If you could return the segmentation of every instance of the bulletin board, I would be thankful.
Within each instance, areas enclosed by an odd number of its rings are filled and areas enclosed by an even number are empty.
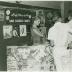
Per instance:
[[[31,40],[31,35],[30,28],[32,23],[31,18],[32,20],[31,11],[30,10],[20,9],[16,9],[10,8],[12,9],[8,8],[6,9],[5,10],[5,18],[3,26],[3,39],[7,46],[8,45],[16,45],[29,44],[29,41],[31,41],[30,38]]]

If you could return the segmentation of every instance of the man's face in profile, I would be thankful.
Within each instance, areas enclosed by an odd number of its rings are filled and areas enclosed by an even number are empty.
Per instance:
[[[62,22],[62,18],[59,18],[59,22]]]
[[[56,15],[53,19],[53,21],[57,21],[58,17]]]
[[[70,15],[68,18],[69,22],[72,18]]]
[[[50,11],[47,15],[48,20],[49,19],[53,17],[52,13]]]

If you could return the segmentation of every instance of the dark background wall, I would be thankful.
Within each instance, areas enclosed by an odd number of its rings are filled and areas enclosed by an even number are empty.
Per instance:
[[[19,0],[20,4],[28,5],[37,6],[50,8],[57,9],[61,9],[61,11],[62,17],[66,18],[68,15],[68,11],[71,10],[72,10],[72,1],[20,1]],[[16,3],[16,1],[11,1],[13,2],[10,1],[6,1],[12,3]]]
[[[70,9],[71,11],[72,7],[72,2],[70,1],[65,1],[64,4],[64,16],[65,18],[68,17],[68,13]]]
[[[5,23],[3,22],[2,23],[0,22],[0,28],[1,30],[0,30],[0,71],[6,71],[7,70],[7,58],[6,57],[8,56],[6,55],[7,53],[6,53],[7,51],[6,51],[6,47],[7,45],[11,45],[13,43],[13,46],[15,43],[21,42],[19,41],[19,38],[18,41],[16,40],[16,41],[11,41],[11,40],[3,40],[3,36],[2,36],[3,31],[2,30],[3,30],[2,27],[4,27],[2,26]],[[37,1],[36,2],[34,1],[34,2],[24,1],[24,2],[21,2],[21,4],[23,4],[23,5],[32,5],[33,6],[47,7],[47,8],[60,9],[60,2],[47,2],[45,1],[43,2],[43,1],[41,1],[39,2]],[[27,41],[30,39],[29,37],[27,38],[28,40]],[[10,3],[15,3],[15,2],[10,2]],[[6,6],[3,6],[6,7]],[[0,3],[1,4],[1,2]],[[4,3],[5,4],[5,3]],[[10,4],[11,5],[11,4]],[[12,5],[13,6],[13,5]],[[18,6],[18,5],[17,5]],[[1,7],[0,8],[1,8]],[[21,40],[22,41],[22,40]],[[13,42],[14,42],[14,43]]]
[[[49,8],[60,9],[60,7],[61,1],[20,1],[19,0],[20,4],[29,5],[36,6],[45,7]],[[10,2],[12,1],[7,1],[11,3],[17,3],[14,1]]]
[[[26,1],[21,3],[23,4],[36,6],[46,7],[51,8],[60,9],[60,3],[62,2],[56,1],[27,1],[29,2]]]

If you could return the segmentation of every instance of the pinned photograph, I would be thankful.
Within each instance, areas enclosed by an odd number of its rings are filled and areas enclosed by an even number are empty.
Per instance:
[[[26,36],[27,34],[26,29],[26,25],[20,25],[20,36]]]
[[[3,28],[3,33],[4,39],[11,38],[12,36],[12,25],[4,25]]]
[[[13,26],[13,32],[12,30],[13,37],[19,37],[19,26]]]

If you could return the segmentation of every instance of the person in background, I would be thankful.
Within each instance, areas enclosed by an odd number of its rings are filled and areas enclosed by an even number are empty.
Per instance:
[[[56,67],[56,70],[59,71],[63,71],[62,64],[62,56],[64,56],[64,55],[69,53],[67,50],[68,45],[67,38],[69,30],[69,28],[67,24],[63,23],[62,24],[62,20],[61,16],[58,15],[54,17],[55,22],[54,26],[49,29],[48,36],[48,41],[49,39],[51,43],[54,47],[53,48],[53,54]]]
[[[40,31],[38,27],[40,23],[40,18],[38,17],[36,17],[33,24],[31,29],[32,37],[33,45],[36,45],[41,44],[40,38],[43,37],[43,33],[41,32]]]
[[[40,16],[41,21],[40,26],[39,28],[42,33],[43,33],[43,37],[41,37],[41,43],[44,44],[45,44],[46,40],[46,33],[45,20],[45,16],[43,15]]]
[[[48,32],[51,26],[52,28],[53,24],[53,19],[52,21],[53,16],[52,12],[48,12],[45,17],[46,17],[45,20],[46,32],[46,33],[48,37]]]

